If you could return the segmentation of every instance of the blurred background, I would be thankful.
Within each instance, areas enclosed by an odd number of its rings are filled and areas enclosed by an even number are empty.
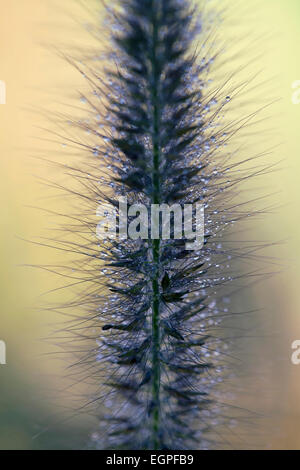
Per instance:
[[[55,170],[39,158],[64,161],[63,142],[48,133],[50,114],[78,104],[76,93],[86,86],[81,75],[58,56],[64,48],[89,46],[91,40],[86,27],[92,18],[97,21],[97,1],[83,2],[72,0],[61,2],[53,0],[0,0],[0,79],[6,83],[6,105],[0,105],[1,230],[0,235],[1,264],[0,269],[0,337],[7,345],[7,365],[0,365],[0,449],[71,449],[84,448],[96,422],[84,409],[76,413],[72,411],[85,387],[74,390],[66,379],[68,363],[61,359],[51,338],[53,327],[62,324],[61,316],[52,311],[41,310],[45,292],[52,291],[56,302],[68,294],[55,290],[58,285],[56,277],[44,270],[33,269],[30,265],[61,264],[63,254],[34,242],[49,235],[49,227],[57,226],[57,219],[33,207],[68,210],[68,204],[45,191],[45,180],[55,180]],[[224,39],[236,44],[241,36],[245,49],[236,59],[242,66],[247,57],[252,35],[259,39],[251,48],[261,54],[252,65],[252,71],[259,70],[260,94],[279,99],[268,109],[267,126],[265,121],[256,128],[258,148],[272,148],[271,162],[280,162],[280,170],[268,174],[265,192],[276,193],[273,213],[257,222],[254,230],[258,240],[284,241],[271,249],[271,254],[280,260],[274,270],[279,273],[248,291],[251,303],[262,308],[260,322],[253,324],[251,345],[244,345],[245,374],[242,380],[244,393],[238,390],[235,404],[251,410],[260,416],[252,426],[252,435],[238,446],[272,449],[300,449],[300,366],[291,364],[292,342],[300,338],[300,223],[299,219],[300,191],[299,177],[300,171],[300,104],[293,104],[293,83],[300,79],[299,45],[300,41],[300,0],[261,0],[249,3],[245,0],[234,2],[234,19],[229,16],[233,0],[220,1],[216,4],[229,6],[228,15],[230,19],[223,28]],[[258,442],[252,443],[256,428],[260,429]],[[234,448],[235,438],[228,436]]]

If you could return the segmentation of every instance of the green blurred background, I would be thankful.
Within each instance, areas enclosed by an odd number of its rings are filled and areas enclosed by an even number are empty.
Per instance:
[[[37,178],[55,178],[55,170],[33,157],[42,157],[59,160],[62,152],[61,144],[46,136],[44,129],[50,127],[45,115],[36,110],[60,111],[65,105],[74,105],[74,93],[85,85],[80,75],[57,56],[55,49],[62,49],[73,44],[88,45],[90,39],[82,25],[90,19],[90,14],[77,0],[65,0],[63,5],[53,0],[0,0],[0,79],[7,83],[7,104],[0,106],[1,241],[0,296],[1,309],[0,338],[7,344],[7,366],[0,366],[0,449],[67,449],[84,447],[95,422],[84,409],[81,414],[70,411],[80,402],[79,392],[85,392],[85,387],[69,387],[70,382],[65,378],[68,363],[55,354],[56,348],[48,342],[54,324],[60,324],[62,318],[58,314],[40,311],[44,293],[56,287],[57,279],[45,271],[23,266],[61,263],[61,254],[26,241],[49,235],[49,226],[54,228],[58,220],[30,207],[34,206],[63,209],[64,202],[50,196]],[[272,254],[281,260],[283,272],[250,290],[255,303],[265,308],[264,336],[254,330],[256,353],[246,366],[252,370],[250,377],[243,382],[248,394],[238,393],[238,404],[265,415],[259,425],[261,432],[258,445],[263,448],[284,449],[300,449],[300,366],[291,365],[291,343],[300,337],[300,225],[299,218],[300,192],[299,176],[300,172],[300,105],[292,105],[292,83],[300,78],[300,0],[260,0],[255,2],[228,0],[217,4],[227,4],[234,13],[234,20],[229,21],[222,34],[236,44],[240,34],[244,35],[245,51],[237,56],[242,66],[247,58],[247,41],[253,35],[261,40],[252,47],[262,54],[253,65],[252,70],[260,69],[259,81],[264,83],[261,91],[281,99],[269,111],[267,124],[273,132],[267,133],[265,121],[257,128],[259,147],[265,142],[267,148],[276,145],[271,157],[274,162],[281,161],[281,170],[268,175],[268,192],[279,191],[274,201],[277,208],[273,215],[257,223],[255,229],[258,239],[287,240],[273,249]],[[91,11],[98,2],[92,0],[85,3]]]

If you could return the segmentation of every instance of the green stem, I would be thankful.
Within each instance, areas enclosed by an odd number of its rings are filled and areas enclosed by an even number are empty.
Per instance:
[[[158,451],[161,447],[160,440],[160,386],[161,378],[160,355],[160,291],[159,287],[160,265],[160,239],[152,240],[152,254],[154,269],[152,284],[153,295],[152,308],[152,371],[153,375],[152,384],[152,401],[153,405],[152,412],[152,433],[153,449]],[[159,172],[160,162],[160,114],[159,89],[159,74],[157,58],[158,34],[158,12],[159,6],[157,1],[153,0],[152,5],[153,31],[153,38],[151,54],[152,72],[151,94],[153,114],[153,131],[152,135],[153,157],[153,172],[152,177],[153,191],[152,204],[160,204],[160,176]]]

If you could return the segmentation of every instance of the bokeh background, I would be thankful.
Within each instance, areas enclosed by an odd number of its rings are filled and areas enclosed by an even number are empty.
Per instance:
[[[34,243],[49,235],[49,230],[57,226],[57,219],[40,209],[68,210],[68,203],[47,192],[45,180],[55,180],[55,171],[44,159],[64,161],[62,140],[47,132],[51,126],[51,113],[76,106],[76,92],[86,86],[81,76],[60,57],[57,51],[88,46],[91,40],[86,27],[92,18],[97,21],[96,0],[86,1],[66,0],[62,3],[54,0],[0,0],[0,79],[6,82],[8,103],[0,106],[0,165],[1,221],[0,244],[1,255],[0,278],[0,338],[7,344],[7,366],[0,366],[0,449],[73,449],[84,447],[96,421],[83,409],[79,412],[72,411],[80,402],[80,392],[86,393],[85,386],[73,387],[66,379],[68,362],[61,357],[51,338],[54,326],[63,327],[61,317],[52,310],[41,310],[45,294],[58,286],[56,277],[45,270],[33,269],[31,265],[61,264],[63,254]],[[219,0],[216,4],[229,6],[229,21],[222,31],[225,41],[246,46],[236,59],[242,65],[247,61],[248,47],[259,55],[252,65],[252,72],[259,70],[260,100],[272,101],[275,96],[279,100],[269,107],[266,119],[256,128],[258,148],[272,148],[271,162],[280,162],[279,167],[260,183],[268,193],[276,193],[270,204],[272,214],[260,219],[255,225],[255,234],[259,240],[283,241],[270,249],[275,263],[270,269],[279,272],[263,283],[258,283],[250,290],[250,302],[263,308],[259,322],[252,325],[252,342],[244,348],[245,374],[242,380],[244,393],[239,390],[236,404],[256,412],[259,416],[252,426],[252,436],[239,443],[241,447],[255,447],[271,449],[300,449],[300,366],[291,365],[291,343],[300,337],[300,223],[299,219],[300,191],[299,177],[300,171],[300,105],[292,104],[292,83],[300,79],[300,0],[261,0],[249,3],[245,0]],[[54,290],[54,301],[67,294]],[[227,437],[235,447],[234,435]],[[251,37],[258,38],[254,45]]]

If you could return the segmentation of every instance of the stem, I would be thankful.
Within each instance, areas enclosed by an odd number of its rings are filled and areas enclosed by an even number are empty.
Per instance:
[[[153,450],[160,450],[160,440],[159,436],[160,422],[160,312],[159,289],[159,277],[157,272],[152,281],[153,294],[152,315],[152,367],[153,371],[152,394],[152,400],[154,405],[152,410],[153,416],[152,426],[153,438]],[[152,247],[154,264],[158,267],[159,265],[159,255],[160,241],[155,239]]]
[[[152,432],[153,450],[160,450],[160,383],[161,379],[160,354],[160,291],[159,287],[160,265],[160,239],[152,240],[152,254],[154,270],[152,285],[153,294],[152,309],[152,370],[153,374],[152,385],[152,401],[153,405],[152,412]],[[151,54],[152,71],[151,84],[151,94],[153,114],[153,131],[152,136],[153,158],[153,172],[152,177],[153,189],[152,204],[160,204],[160,176],[159,172],[160,162],[160,114],[159,91],[159,74],[157,59],[158,31],[158,19],[157,15],[159,8],[158,2],[153,0],[152,4],[153,38]]]

